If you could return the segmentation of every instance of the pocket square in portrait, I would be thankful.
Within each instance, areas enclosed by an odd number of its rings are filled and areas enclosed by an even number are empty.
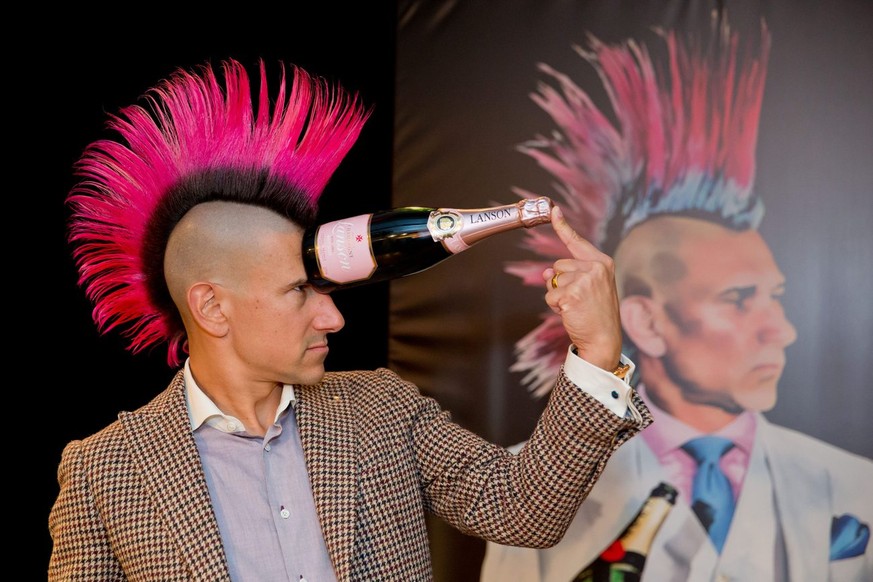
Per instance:
[[[845,514],[833,517],[831,529],[830,560],[835,561],[850,558],[864,554],[870,537],[870,529],[868,524],[860,522],[855,516]]]

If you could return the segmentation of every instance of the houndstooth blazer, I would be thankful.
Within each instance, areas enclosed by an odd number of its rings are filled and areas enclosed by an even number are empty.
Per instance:
[[[464,533],[504,544],[545,547],[558,543],[613,451],[652,420],[639,396],[632,394],[643,421],[619,418],[561,374],[528,445],[516,456],[455,424],[436,402],[386,368],[374,371],[328,373],[319,385],[294,387],[298,398],[295,410],[316,506],[329,553],[339,580],[431,580],[432,572],[425,512],[434,513]],[[57,473],[61,490],[48,518],[53,544],[48,580],[229,581],[225,555],[187,413],[184,379],[180,370],[167,389],[140,410],[120,413],[118,420],[93,436],[67,444]]]

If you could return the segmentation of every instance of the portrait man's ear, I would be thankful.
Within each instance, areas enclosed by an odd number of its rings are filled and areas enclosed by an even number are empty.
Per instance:
[[[662,357],[666,351],[666,344],[656,324],[655,312],[657,307],[652,299],[641,295],[632,295],[621,300],[620,311],[622,325],[629,338],[640,351],[646,355],[655,358]]]

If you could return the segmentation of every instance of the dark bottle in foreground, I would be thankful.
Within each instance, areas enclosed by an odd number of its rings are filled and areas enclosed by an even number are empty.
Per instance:
[[[669,484],[661,482],[654,488],[638,513],[614,543],[608,548],[591,564],[584,569],[575,577],[574,582],[638,582],[641,578],[647,556],[657,533],[675,504],[677,490]]]
[[[550,222],[552,202],[547,196],[522,200],[514,204],[476,209],[404,207],[364,214],[316,225],[306,230],[303,237],[303,261],[310,283],[320,291],[327,292],[336,289],[400,278],[425,270],[491,236],[519,228],[527,228]]]

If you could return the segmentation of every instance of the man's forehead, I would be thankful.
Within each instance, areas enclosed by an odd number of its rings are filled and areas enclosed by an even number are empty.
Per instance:
[[[769,292],[784,284],[784,277],[762,239],[754,237],[737,237],[728,247],[698,246],[691,245],[690,251],[681,255],[672,255],[674,261],[681,263],[684,269],[683,276],[674,278],[671,286],[668,281],[664,286],[679,291],[706,296],[710,296],[740,290],[758,290]]]

